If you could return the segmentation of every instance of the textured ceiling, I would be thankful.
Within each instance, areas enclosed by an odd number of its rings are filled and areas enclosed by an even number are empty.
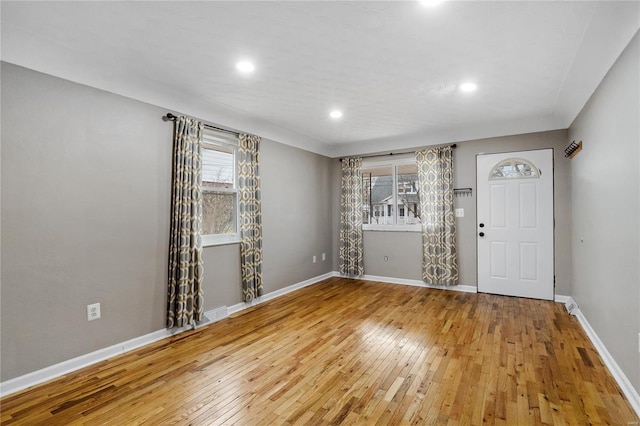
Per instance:
[[[414,1],[297,2],[293,1],[242,2],[2,2],[2,60],[154,104],[330,156],[391,150],[469,139],[568,127],[640,25],[639,2],[505,1],[447,2],[431,10]],[[250,76],[239,75],[234,64],[241,58],[253,59],[257,70]],[[461,93],[456,87],[466,79],[479,84],[475,93]],[[329,120],[328,112],[335,107],[345,111],[340,121]]]

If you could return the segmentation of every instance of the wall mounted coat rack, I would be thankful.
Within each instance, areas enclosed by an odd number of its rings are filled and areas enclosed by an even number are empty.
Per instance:
[[[577,143],[573,140],[570,145],[564,150],[565,152],[565,157],[572,159],[574,157],[582,150],[582,140]]]
[[[469,197],[467,196],[472,196],[472,188],[454,188],[454,196],[458,197],[460,196]]]

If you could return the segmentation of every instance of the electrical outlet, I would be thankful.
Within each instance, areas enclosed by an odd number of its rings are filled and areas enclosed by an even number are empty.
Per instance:
[[[460,218],[460,217],[464,217],[464,209],[462,208],[456,208],[455,211],[455,217]]]
[[[326,259],[326,253],[322,253],[322,261],[325,261]]]
[[[317,260],[315,254],[312,258],[312,263],[313,263],[315,264]]]
[[[88,321],[99,319],[101,315],[100,303],[97,303],[93,304],[87,305],[87,317]]]

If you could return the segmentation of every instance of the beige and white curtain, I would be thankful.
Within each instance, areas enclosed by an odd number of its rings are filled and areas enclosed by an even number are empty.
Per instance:
[[[202,123],[184,116],[177,118],[174,128],[171,216],[170,225],[168,295],[168,305],[167,328],[187,326],[203,318],[203,295],[202,286],[203,268],[201,238],[200,234],[202,213],[201,180]]]
[[[416,156],[418,172],[423,248],[423,279],[427,284],[449,286],[458,284],[458,274],[454,204],[453,167],[453,154],[451,146],[446,146],[417,151]]]
[[[341,202],[341,213],[339,259],[339,270],[342,275],[351,276],[359,276],[364,275],[362,218],[363,208],[362,165],[362,158],[355,157],[342,159]]]
[[[260,137],[241,133],[239,137],[238,164],[238,185],[241,249],[241,269],[243,292],[243,300],[248,303],[263,294],[262,275],[262,244],[261,199],[259,172],[259,151]]]

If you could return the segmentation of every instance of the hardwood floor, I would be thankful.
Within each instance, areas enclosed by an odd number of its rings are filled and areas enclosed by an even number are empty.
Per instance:
[[[232,318],[167,339],[0,400],[2,424],[177,425],[358,424],[490,424],[513,425],[538,424],[604,424],[625,425],[639,421],[574,317],[569,316],[560,303],[333,278],[239,313]]]

